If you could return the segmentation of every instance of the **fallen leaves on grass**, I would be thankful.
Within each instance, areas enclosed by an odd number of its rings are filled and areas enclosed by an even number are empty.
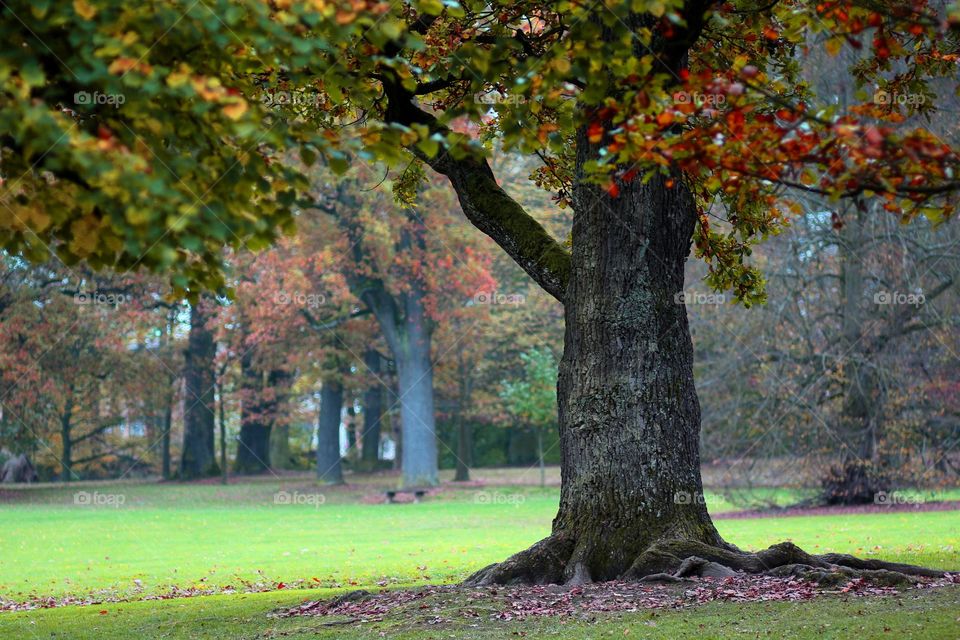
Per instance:
[[[685,585],[669,584],[665,585],[618,581],[590,584],[573,588],[556,585],[543,586],[470,588],[451,585],[417,589],[385,590],[378,594],[356,591],[328,601],[309,601],[274,614],[280,617],[309,616],[328,616],[342,618],[338,623],[376,622],[391,614],[425,617],[420,621],[429,624],[437,624],[452,616],[497,619],[507,621],[543,616],[566,618],[587,616],[605,612],[633,612],[647,609],[682,608],[714,601],[748,602],[805,601],[824,593],[844,593],[857,596],[885,595],[899,592],[896,588],[875,586],[861,579],[853,580],[838,590],[821,588],[817,583],[797,579],[743,574],[726,578],[698,578]],[[949,575],[941,580],[918,579],[916,587],[925,588],[960,583],[960,575]]]

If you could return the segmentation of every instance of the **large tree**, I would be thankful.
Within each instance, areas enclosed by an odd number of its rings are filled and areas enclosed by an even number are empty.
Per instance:
[[[566,331],[558,388],[563,485],[551,535],[530,549],[476,574],[474,582],[581,582],[678,570],[686,557],[695,556],[758,572],[779,565],[863,565],[843,557],[813,557],[786,543],[755,555],[742,552],[720,538],[704,505],[699,465],[700,409],[692,374],[692,346],[683,300],[684,268],[692,243],[710,266],[708,282],[748,304],[763,300],[763,277],[749,259],[753,242],[782,228],[794,211],[785,188],[843,197],[881,197],[885,210],[906,220],[920,213],[940,220],[953,212],[958,157],[954,149],[923,129],[899,125],[904,111],[930,109],[929,101],[875,99],[875,87],[891,95],[926,96],[925,77],[955,73],[954,36],[945,17],[923,2],[716,2],[709,0],[660,0],[586,5],[562,2],[461,3],[413,2],[394,10],[379,4],[380,17],[340,10],[338,23],[355,25],[355,38],[342,44],[347,63],[323,76],[323,125],[361,118],[364,159],[424,163],[449,180],[468,219],[497,242],[542,287],[565,305]],[[571,251],[502,189],[479,141],[493,137],[505,146],[541,155],[545,168],[532,176],[574,209]],[[795,52],[812,35],[831,52],[848,46],[863,49],[854,76],[869,91],[845,112],[820,100],[798,79]],[[329,129],[329,136],[348,146],[347,128]],[[723,204],[721,220],[710,224],[714,201]]]

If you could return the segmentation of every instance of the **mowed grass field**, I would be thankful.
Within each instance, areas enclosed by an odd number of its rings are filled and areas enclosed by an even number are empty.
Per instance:
[[[242,587],[246,584],[328,587],[451,582],[517,551],[547,535],[560,496],[556,487],[502,486],[446,488],[418,504],[363,504],[382,495],[374,485],[356,484],[346,488],[323,488],[306,479],[245,482],[223,486],[215,484],[95,484],[5,492],[0,531],[0,597],[21,601],[36,595],[80,595],[104,589],[121,595],[158,592],[170,588]],[[960,511],[717,520],[723,537],[744,548],[757,549],[788,539],[813,552],[835,551],[960,570]],[[736,508],[718,495],[707,494],[712,513],[722,513]],[[770,490],[757,496],[762,502],[789,501],[791,492]],[[85,492],[94,504],[75,504],[77,492]]]
[[[307,478],[257,480],[228,485],[202,484],[109,483],[8,490],[0,493],[0,599],[23,601],[42,596],[88,596],[136,598],[180,588],[275,588],[283,582],[282,592],[223,595],[158,602],[139,602],[0,614],[0,637],[262,637],[280,629],[294,637],[314,635],[320,629],[315,622],[267,620],[269,610],[349,589],[453,582],[546,536],[558,503],[559,489],[509,485],[495,486],[445,487],[419,504],[372,504],[383,493],[375,481],[335,489],[320,487]],[[717,526],[726,539],[746,549],[758,549],[788,539],[812,552],[840,552],[960,570],[960,510],[717,520]],[[930,629],[953,622],[958,633],[928,637],[960,637],[960,622],[956,622],[958,588],[947,606],[934,597],[914,606],[935,613]],[[744,632],[766,615],[784,615],[784,625],[803,624],[805,618],[788,607],[764,612],[755,605],[740,616]],[[758,504],[788,503],[797,492],[768,489],[755,495]],[[578,634],[559,623],[548,635],[559,637],[603,637],[581,628]],[[712,513],[723,513],[737,508],[717,494],[707,494]],[[466,635],[421,635],[414,629],[409,637],[488,637],[475,630]],[[724,605],[710,605],[696,616],[718,615]],[[687,625],[691,618],[671,614],[674,625]],[[76,504],[78,491],[87,493],[92,504]],[[339,630],[328,637],[367,637]],[[822,615],[854,616],[832,609]],[[839,605],[804,603],[808,606],[835,608]],[[489,637],[514,633],[505,627]],[[937,497],[957,498],[955,492]]]

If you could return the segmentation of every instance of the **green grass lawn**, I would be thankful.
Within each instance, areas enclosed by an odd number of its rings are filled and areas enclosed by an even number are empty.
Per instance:
[[[81,595],[102,589],[114,595],[135,597],[176,587],[243,586],[242,582],[337,588],[377,588],[379,583],[406,585],[454,581],[487,564],[504,558],[547,534],[558,503],[558,489],[508,486],[446,490],[420,504],[389,505],[360,503],[371,488],[321,489],[304,479],[221,485],[108,484],[5,492],[0,503],[0,597],[21,601],[36,595]],[[3,628],[33,631],[37,637],[105,637],[94,630],[107,626],[118,637],[149,635],[161,628],[170,632],[156,637],[258,637],[272,628],[310,635],[320,629],[318,621],[269,620],[264,613],[280,604],[293,603],[319,592],[300,590],[59,609],[0,615],[0,637],[32,637],[3,633]],[[726,539],[747,549],[756,549],[789,539],[812,552],[834,551],[960,570],[960,511],[717,520],[717,526]],[[762,615],[781,616],[786,629],[810,620],[790,606],[755,606],[722,634],[759,628]],[[715,608],[738,609],[732,605],[711,605],[690,613],[664,613],[662,628],[680,632],[699,616],[707,626]],[[577,634],[569,624],[550,629],[551,637],[600,637],[621,622],[604,621]],[[92,507],[73,504],[75,491],[98,492],[108,504]],[[816,602],[826,616],[848,617],[842,602]],[[941,603],[939,594],[915,604],[937,618]],[[734,508],[712,495],[707,497],[714,513]],[[277,504],[274,497],[283,490],[301,504]],[[509,636],[515,629],[507,625],[489,637]],[[789,494],[772,492],[762,498],[774,501]],[[641,625],[646,637],[659,637],[645,625]],[[409,636],[414,637],[469,637],[465,635]],[[328,637],[344,637],[342,627]],[[322,490],[325,499],[307,498]],[[860,621],[875,628],[874,617]],[[242,635],[228,632],[241,627]]]
[[[385,580],[391,583],[450,582],[531,544],[547,534],[559,500],[556,488],[506,487],[448,490],[417,505],[357,504],[363,490],[324,490],[324,504],[276,504],[273,497],[282,490],[293,496],[321,490],[302,479],[295,482],[264,481],[234,485],[112,485],[74,489],[45,489],[3,506],[4,526],[0,528],[0,596],[20,600],[32,594],[56,595],[81,594],[100,589],[116,590],[122,594],[141,588],[148,593],[174,586],[242,586],[239,581],[296,584],[299,579],[312,586],[369,585]],[[789,539],[812,552],[841,551],[955,569],[960,568],[960,511],[946,512],[721,520],[716,522],[725,538],[747,549],[756,549]],[[72,502],[76,490],[125,496],[122,506],[79,506]],[[709,495],[713,513],[733,508]]]

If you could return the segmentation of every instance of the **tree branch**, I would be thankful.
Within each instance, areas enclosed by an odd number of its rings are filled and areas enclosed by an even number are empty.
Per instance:
[[[464,213],[471,223],[490,237],[548,293],[563,303],[570,268],[570,254],[528,213],[499,186],[486,159],[475,157],[456,159],[442,149],[432,158],[414,146],[410,151],[439,173],[447,177],[456,192]],[[385,119],[402,125],[425,124],[433,131],[445,136],[450,133],[435,118],[415,105],[413,94],[403,88],[396,79],[388,75],[381,79],[388,102]]]

